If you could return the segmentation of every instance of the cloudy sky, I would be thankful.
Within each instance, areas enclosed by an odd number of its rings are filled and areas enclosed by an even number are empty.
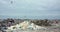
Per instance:
[[[0,18],[28,18],[35,19],[33,18],[38,19],[60,19],[60,0],[0,0]],[[10,2],[13,1],[13,3]]]

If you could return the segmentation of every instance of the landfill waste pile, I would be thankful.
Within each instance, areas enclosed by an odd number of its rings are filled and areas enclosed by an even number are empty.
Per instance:
[[[17,24],[13,26],[7,27],[9,28],[5,31],[9,32],[16,31],[17,30],[21,30],[19,31],[24,30],[37,30],[44,29],[48,29],[46,28],[41,26],[35,25],[35,24],[28,21],[24,21],[24,22]]]
[[[2,32],[60,32],[60,22],[56,22],[56,21],[53,22],[53,21],[50,21],[45,19],[45,20],[24,20],[19,22],[19,21],[16,21],[16,20],[13,21],[13,20],[10,20],[8,19],[8,20],[6,20],[6,21],[5,20],[0,23],[0,25],[1,27],[0,27],[1,29],[0,29],[0,32],[1,32],[2,29]],[[4,24],[4,25],[1,25],[1,23]],[[4,25],[6,25],[4,26]],[[9,20],[9,21],[8,20]],[[4,22],[5,21],[5,22]],[[6,21],[7,21],[7,22]],[[6,27],[5,26],[6,26]]]

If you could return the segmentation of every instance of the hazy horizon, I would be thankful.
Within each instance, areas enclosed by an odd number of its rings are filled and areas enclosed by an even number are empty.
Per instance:
[[[9,18],[21,18],[34,19],[60,19],[60,0],[0,0],[0,19]],[[10,2],[13,1],[13,3]]]

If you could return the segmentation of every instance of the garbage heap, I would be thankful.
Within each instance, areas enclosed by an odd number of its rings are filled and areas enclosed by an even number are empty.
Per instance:
[[[40,26],[37,25],[29,21],[24,21],[24,22],[17,24],[13,26],[7,27],[9,28],[5,31],[9,31],[8,32],[10,31],[19,30],[38,30],[43,29],[47,29],[47,28]]]

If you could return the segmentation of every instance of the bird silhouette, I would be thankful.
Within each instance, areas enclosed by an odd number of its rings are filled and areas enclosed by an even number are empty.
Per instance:
[[[13,1],[11,1],[11,4],[13,4]]]

